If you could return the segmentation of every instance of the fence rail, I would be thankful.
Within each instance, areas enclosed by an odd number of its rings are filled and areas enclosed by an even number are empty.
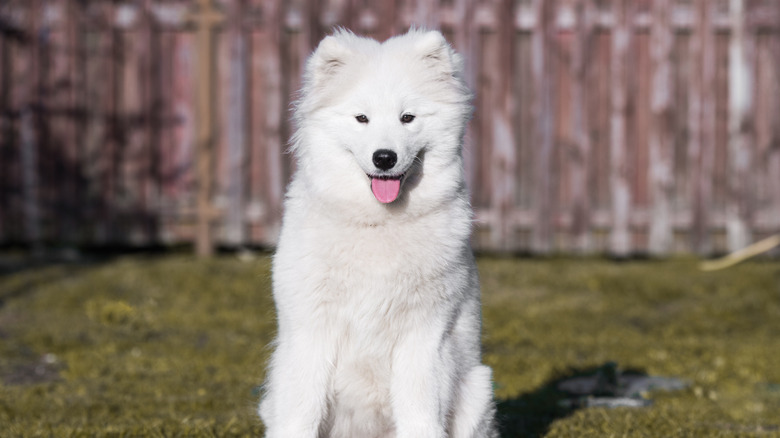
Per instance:
[[[289,109],[306,56],[329,30],[338,25],[382,40],[415,24],[440,29],[467,60],[467,79],[476,92],[476,112],[467,133],[466,166],[477,222],[473,245],[478,249],[514,252],[602,252],[614,254],[692,252],[706,254],[736,249],[768,234],[780,232],[780,2],[772,0],[535,0],[343,1],[215,0],[219,13],[215,43],[214,79],[204,91],[213,95],[213,204],[216,242],[227,245],[273,245],[279,230],[283,192],[294,166],[284,152],[290,132]],[[194,241],[196,232],[198,176],[196,172],[197,128],[205,118],[197,115],[198,76],[197,5],[192,1],[13,0],[0,3],[0,243],[115,244],[150,244]]]

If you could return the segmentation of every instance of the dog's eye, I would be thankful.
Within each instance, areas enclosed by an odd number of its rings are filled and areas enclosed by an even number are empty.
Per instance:
[[[360,123],[368,123],[369,121],[369,120],[366,115],[360,114],[354,117]]]
[[[411,122],[415,119],[415,116],[411,114],[403,114],[400,120],[403,124],[407,124]]]

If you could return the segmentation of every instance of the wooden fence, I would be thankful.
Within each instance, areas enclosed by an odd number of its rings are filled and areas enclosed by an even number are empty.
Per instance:
[[[337,25],[381,40],[415,25],[441,29],[467,60],[467,79],[476,92],[476,112],[467,136],[467,171],[478,222],[473,244],[479,249],[515,252],[604,252],[612,254],[694,252],[704,254],[733,250],[767,234],[780,232],[780,2],[748,0],[395,0],[219,0],[212,82],[199,90],[213,97],[213,188],[209,195],[217,243],[228,245],[273,245],[278,232],[284,188],[294,165],[284,152],[290,132],[290,97],[299,88],[302,64],[324,34]],[[196,115],[198,48],[196,33],[203,11],[192,1],[8,0],[0,3],[0,243],[49,244],[163,244],[194,241],[197,212],[196,129],[209,115]]]

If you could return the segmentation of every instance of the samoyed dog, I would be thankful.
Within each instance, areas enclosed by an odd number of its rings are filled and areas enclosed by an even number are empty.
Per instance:
[[[398,437],[402,438],[497,437],[490,368],[480,364],[480,294],[476,268],[469,244],[472,214],[464,178],[462,151],[464,131],[471,114],[471,94],[463,81],[461,60],[438,31],[413,30],[382,43],[341,30],[325,38],[306,62],[301,96],[295,107],[296,130],[291,148],[299,165],[287,190],[282,230],[273,264],[273,291],[278,317],[278,334],[259,411],[269,438],[343,437],[348,438]]]

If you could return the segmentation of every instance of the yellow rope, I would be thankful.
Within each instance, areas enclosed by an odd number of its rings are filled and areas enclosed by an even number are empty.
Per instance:
[[[715,260],[700,262],[700,269],[704,271],[711,271],[723,269],[730,267],[750,258],[772,249],[780,244],[780,233],[764,239],[732,253],[724,257]]]

